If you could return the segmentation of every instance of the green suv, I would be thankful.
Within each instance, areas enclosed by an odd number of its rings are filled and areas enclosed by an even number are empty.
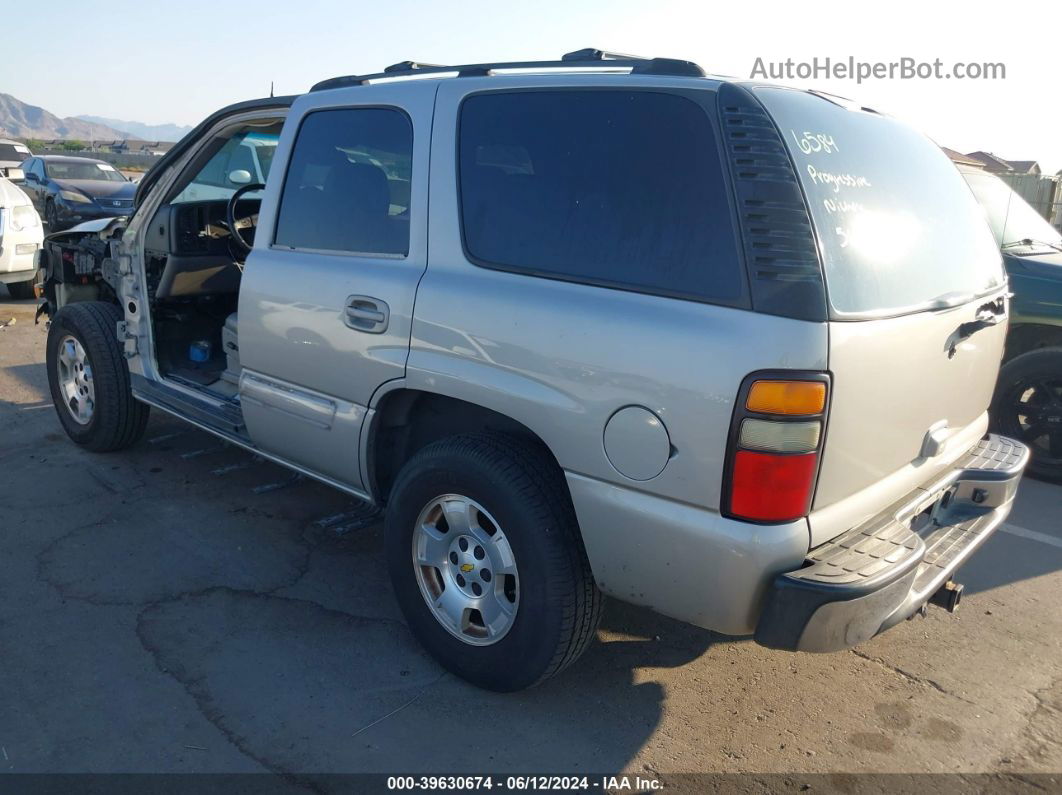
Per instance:
[[[999,432],[1024,441],[1032,450],[1029,473],[1053,480],[1062,480],[1062,235],[997,176],[975,169],[959,168],[975,195],[986,211],[993,234],[1000,244],[1013,296],[1006,348],[992,407],[993,424]]]

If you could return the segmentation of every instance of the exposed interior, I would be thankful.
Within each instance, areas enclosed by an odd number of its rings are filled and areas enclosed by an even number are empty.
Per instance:
[[[238,299],[246,248],[234,240],[227,215],[229,201],[241,188],[248,188],[232,208],[237,232],[248,246],[253,244],[262,191],[249,188],[266,183],[283,120],[265,119],[233,126],[217,134],[192,161],[157,210],[146,230],[144,256],[146,279],[159,371],[164,377],[227,400],[236,401],[240,371],[237,332]]]

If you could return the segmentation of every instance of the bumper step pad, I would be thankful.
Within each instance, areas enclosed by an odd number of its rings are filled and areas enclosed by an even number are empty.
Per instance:
[[[1024,444],[991,434],[975,445],[948,475],[911,493],[877,516],[809,552],[803,568],[777,576],[769,590],[755,636],[758,643],[776,648],[829,651],[850,647],[902,621],[921,608],[935,592],[988,537],[1007,515],[1029,453]],[[913,519],[927,504],[933,508],[930,519],[912,527]]]

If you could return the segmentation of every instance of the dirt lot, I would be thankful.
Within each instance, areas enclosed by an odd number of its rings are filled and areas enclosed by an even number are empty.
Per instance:
[[[347,772],[623,771],[667,777],[682,771],[830,772],[1060,772],[1062,761],[1062,488],[1027,479],[1005,532],[999,532],[962,573],[968,596],[955,617],[936,609],[850,652],[817,656],[772,652],[745,640],[722,637],[616,603],[609,604],[599,640],[577,667],[534,691],[513,695],[483,693],[444,673],[419,650],[402,623],[386,579],[378,522],[358,529],[357,505],[343,495],[259,460],[156,411],[143,442],[125,453],[94,456],[68,442],[53,414],[43,367],[45,327],[32,325],[33,303],[10,301],[0,287],[0,323],[17,320],[0,331],[0,771]]]

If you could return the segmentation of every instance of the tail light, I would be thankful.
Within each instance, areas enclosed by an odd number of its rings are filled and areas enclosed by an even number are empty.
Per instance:
[[[828,374],[791,371],[771,371],[750,374],[740,388],[730,431],[723,488],[723,512],[730,517],[764,523],[792,521],[808,514],[814,492],[825,429],[830,383]]]

